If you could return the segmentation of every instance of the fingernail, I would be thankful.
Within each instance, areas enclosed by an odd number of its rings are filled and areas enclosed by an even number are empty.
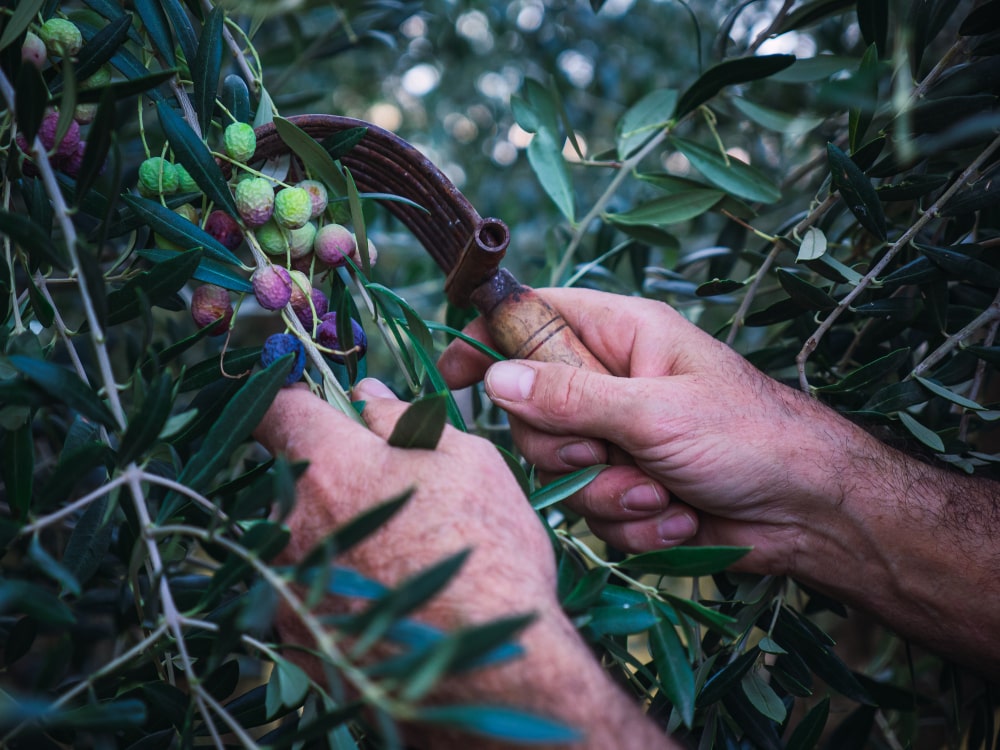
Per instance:
[[[385,398],[394,400],[398,397],[382,382],[374,378],[365,378],[356,384],[353,390],[356,398],[361,399]]]
[[[507,362],[502,362],[493,365],[487,372],[485,380],[486,389],[491,398],[509,401],[522,401],[528,398],[531,394],[535,373],[534,369],[524,365]]]
[[[597,464],[599,460],[593,447],[588,441],[581,441],[568,444],[557,450],[558,457],[565,463],[572,466],[585,467]]]
[[[620,502],[624,509],[634,511],[654,511],[663,509],[663,498],[657,487],[650,483],[644,483],[631,488],[622,495]]]
[[[663,542],[674,543],[684,541],[693,536],[696,530],[694,519],[686,513],[679,513],[661,521],[658,528],[658,534]]]

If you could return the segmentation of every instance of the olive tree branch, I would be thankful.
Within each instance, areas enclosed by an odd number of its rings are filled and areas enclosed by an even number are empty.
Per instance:
[[[550,285],[557,285],[571,264],[576,253],[590,224],[601,215],[607,205],[624,181],[644,158],[663,142],[670,132],[671,126],[667,125],[657,133],[638,151],[623,162],[605,190],[588,212],[575,227],[573,236],[560,261],[550,276]]]
[[[32,147],[35,157],[35,164],[39,171],[61,230],[72,266],[79,274],[81,268],[77,248],[77,235],[75,227],[69,217],[69,210],[55,177],[44,146],[37,134]],[[94,344],[96,356],[112,413],[119,428],[124,429],[126,425],[125,417],[118,395],[109,355],[105,346],[104,334],[86,284],[79,284],[79,291]],[[15,112],[15,95],[14,88],[5,74],[0,70],[0,93],[11,112]]]
[[[785,248],[783,239],[779,237],[775,239],[773,247],[757,270],[737,310],[733,315],[731,327],[726,339],[726,343],[732,346],[744,322],[745,317],[766,275],[780,253]],[[823,201],[795,226],[792,234],[797,235],[810,227],[824,215],[837,200],[836,195],[830,194]]]
[[[25,536],[47,527],[83,509],[103,496],[109,494],[130,479],[126,472],[84,496],[52,513],[46,515],[20,529],[18,535]]]
[[[214,736],[217,731],[208,709],[207,693],[201,686],[185,641],[181,614],[176,606],[156,540],[155,527],[149,514],[140,480],[141,473],[133,462],[126,471],[134,508],[153,574],[159,578],[159,587],[161,614],[176,643],[177,651],[187,679],[193,687],[195,700],[206,724]]]
[[[244,547],[226,537],[217,535],[205,529],[186,525],[163,525],[150,530],[155,536],[178,534],[189,536],[203,542],[221,546],[247,563],[266,581],[300,620],[315,643],[317,649],[359,692],[371,705],[375,705],[395,716],[402,718],[410,718],[410,711],[407,706],[396,701],[377,683],[371,680],[363,670],[351,662],[337,644],[337,639],[328,631],[294,591],[288,581]]]
[[[829,314],[806,341],[796,358],[800,387],[804,392],[809,392],[810,388],[805,368],[809,357],[836,321],[888,266],[902,248],[906,247],[930,221],[938,217],[940,210],[955,193],[964,186],[969,179],[1000,146],[1000,137],[997,137],[983,150],[953,182],[945,192],[894,242],[890,245],[883,256]]]
[[[55,709],[64,705],[73,698],[96,684],[99,680],[123,667],[137,657],[142,655],[154,646],[159,639],[166,633],[167,625],[162,622],[159,626],[125,652],[108,662],[63,693],[51,704],[50,708]],[[4,737],[0,738],[0,747],[7,747],[10,741],[16,737],[28,724],[30,720],[25,720],[11,729]]]
[[[997,321],[1000,317],[1000,290],[988,307],[974,319],[957,332],[947,337],[944,342],[928,355],[906,376],[907,380],[924,375],[945,356],[981,328]]]

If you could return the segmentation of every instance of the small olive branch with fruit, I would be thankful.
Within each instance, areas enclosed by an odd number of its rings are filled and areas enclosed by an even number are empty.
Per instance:
[[[168,1],[136,4],[136,14],[100,2],[76,21],[55,3],[25,2],[3,16],[0,53],[21,52],[0,73],[8,137],[0,216],[4,287],[13,291],[0,361],[4,476],[9,516],[2,523],[2,543],[21,553],[2,588],[5,612],[19,615],[4,653],[8,666],[51,659],[50,672],[67,667],[32,646],[39,623],[77,646],[74,627],[91,609],[85,593],[96,586],[118,600],[119,624],[95,640],[111,648],[99,667],[24,691],[14,686],[0,715],[0,744],[26,742],[51,730],[113,732],[128,742],[148,741],[164,699],[181,707],[166,740],[207,735],[217,748],[234,739],[245,748],[268,743],[256,727],[277,720],[286,743],[325,732],[354,747],[348,722],[364,722],[363,708],[375,708],[376,733],[398,743],[394,722],[421,718],[420,700],[440,678],[480,657],[491,658],[525,623],[513,621],[453,635],[411,623],[406,616],[453,577],[458,565],[434,566],[408,591],[389,590],[335,564],[334,554],[366,537],[406,501],[393,498],[341,530],[296,569],[276,568],[269,563],[289,539],[280,519],[290,510],[299,466],[256,458],[247,438],[279,389],[306,377],[317,392],[358,420],[345,389],[361,374],[368,342],[355,299],[365,308],[415,395],[429,376],[436,391],[447,392],[433,368],[429,330],[400,296],[368,279],[378,255],[363,226],[364,195],[338,160],[364,133],[348,132],[323,145],[277,114],[251,41],[221,6],[193,9]],[[390,640],[414,661],[370,674],[341,643],[351,623],[330,623],[315,611],[324,593],[371,599],[395,615],[359,635],[370,643]],[[267,636],[278,602],[299,616],[327,673],[322,685],[305,673]],[[134,190],[124,183],[119,135],[121,104],[137,96],[141,150]],[[190,314],[199,331],[158,347],[150,342],[155,309],[176,310],[191,279]],[[283,328],[256,347],[229,349],[245,305],[276,313]],[[35,417],[52,411],[70,426],[54,468],[36,464]],[[280,154],[258,155],[256,128],[274,123],[287,143]],[[242,666],[232,655],[270,665],[270,677],[249,673],[258,686],[234,697]],[[526,715],[516,730],[518,737],[550,736],[554,725]],[[436,719],[466,727],[491,719],[482,707]],[[176,374],[170,367],[201,346],[210,356]],[[237,70],[219,86],[224,50],[232,51]],[[147,121],[146,105],[155,107],[157,128]],[[139,342],[123,324],[138,321]]]

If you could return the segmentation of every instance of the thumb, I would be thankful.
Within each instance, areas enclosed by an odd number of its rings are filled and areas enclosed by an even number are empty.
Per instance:
[[[394,393],[382,382],[373,378],[365,378],[355,386],[352,393],[354,398],[365,402],[362,415],[370,430],[384,440],[390,436],[399,418],[409,405],[398,399]]]
[[[518,360],[496,363],[487,372],[484,380],[487,393],[495,403],[535,428],[553,434],[576,435],[605,438],[624,447],[629,444],[628,433],[647,416],[649,409],[644,394],[645,389],[641,378],[621,378],[563,364]]]

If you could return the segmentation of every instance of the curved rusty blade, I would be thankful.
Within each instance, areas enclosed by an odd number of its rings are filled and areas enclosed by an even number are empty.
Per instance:
[[[483,219],[461,192],[427,157],[409,143],[388,130],[358,119],[324,114],[308,114],[286,118],[318,141],[347,130],[360,127],[366,130],[364,138],[339,160],[351,173],[360,192],[390,193],[408,199],[427,211],[396,201],[386,201],[385,206],[421,243],[434,260],[448,275],[445,286],[450,301],[459,306],[468,306],[470,292],[495,274],[509,244],[510,231],[503,221],[493,218]],[[290,151],[272,123],[258,127],[256,159],[266,159]]]

